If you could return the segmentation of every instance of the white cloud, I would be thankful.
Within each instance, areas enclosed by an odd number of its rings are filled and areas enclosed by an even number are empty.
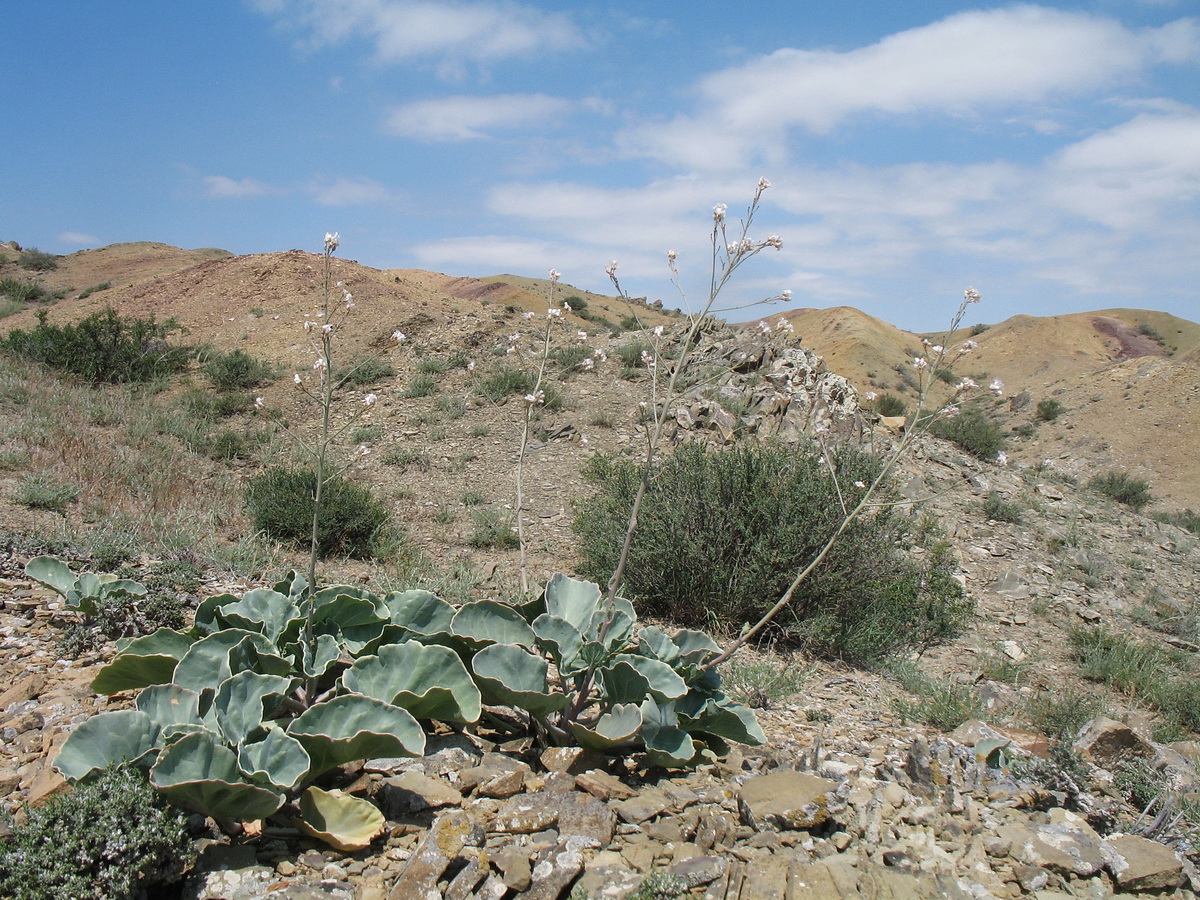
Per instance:
[[[341,207],[381,205],[395,203],[395,197],[386,187],[378,182],[368,178],[337,177],[332,179],[316,179],[305,185],[305,190],[316,203],[326,206]]]
[[[541,94],[507,94],[492,96],[475,96],[461,95],[409,103],[392,109],[385,120],[385,129],[391,133],[431,141],[461,141],[487,138],[489,131],[518,128],[533,124],[549,122],[569,112],[573,105],[570,101]]]
[[[260,196],[276,191],[269,185],[254,178],[245,178],[238,180],[223,175],[211,175],[203,178],[209,196],[220,198],[232,198],[236,199]]]
[[[382,63],[396,63],[429,58],[444,59],[452,67],[463,61],[486,62],[572,48],[582,44],[582,36],[570,18],[564,14],[548,13],[531,5],[499,0],[306,0],[253,0],[254,5],[262,12],[309,33],[308,44],[315,46],[334,45],[361,39],[373,43],[375,57]]]
[[[702,78],[696,87],[698,112],[665,122],[636,125],[621,136],[621,146],[627,153],[654,157],[698,168],[719,168],[757,152],[765,160],[783,158],[788,129],[800,127],[818,134],[828,133],[853,116],[933,114],[969,117],[1013,106],[1023,108],[1075,96],[1093,96],[1142,74],[1150,65],[1200,60],[1200,22],[1185,18],[1158,28],[1132,29],[1112,19],[1029,5],[1019,5],[995,10],[961,12],[934,23],[891,35],[872,45],[848,51],[783,49]]]
[[[99,243],[100,239],[90,234],[72,231],[65,231],[58,234],[58,241],[64,244],[78,246],[93,246]]]

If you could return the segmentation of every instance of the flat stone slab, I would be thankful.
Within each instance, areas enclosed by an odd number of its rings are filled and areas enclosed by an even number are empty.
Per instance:
[[[749,779],[742,787],[738,796],[739,809],[746,824],[757,829],[767,828],[799,830],[814,828],[829,819],[830,795],[838,789],[838,783],[812,775],[793,771],[780,771]]]
[[[1152,891],[1176,886],[1181,880],[1183,871],[1181,862],[1170,848],[1151,840],[1136,835],[1120,835],[1107,838],[1105,842],[1112,852],[1109,862],[1109,868],[1120,887],[1130,891]]]

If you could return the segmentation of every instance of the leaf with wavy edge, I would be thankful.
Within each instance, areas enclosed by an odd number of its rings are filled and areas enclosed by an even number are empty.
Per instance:
[[[583,637],[574,625],[565,619],[547,613],[539,616],[532,622],[532,627],[542,646],[548,649],[560,673],[565,676],[572,675],[588,667],[580,658],[584,644]]]
[[[640,706],[643,717],[642,736],[648,758],[652,764],[668,768],[678,768],[690,766],[703,748],[688,732],[677,726],[673,703],[658,704],[652,699],[648,699]]]
[[[161,752],[150,774],[150,783],[175,804],[221,820],[251,820],[265,818],[278,810],[286,799],[283,793],[249,783],[238,769],[236,756],[233,751],[217,743],[214,735],[203,732],[185,735]]]
[[[274,644],[262,634],[241,629],[226,629],[206,636],[192,645],[176,667],[172,679],[179,686],[202,692],[206,689],[212,690],[236,671],[256,671],[262,674],[287,675],[293,670],[292,662],[277,655],[278,651]]]
[[[299,683],[298,679],[272,675],[264,675],[249,671],[241,671],[224,680],[217,688],[213,703],[217,721],[223,735],[230,744],[239,744],[253,736],[282,705],[286,697],[292,693]]]
[[[187,634],[166,628],[161,628],[151,634],[117,643],[118,652],[114,659],[101,669],[91,683],[92,690],[105,695],[171,682],[179,661],[183,658],[194,643],[194,639]]]
[[[139,710],[120,710],[100,714],[84,721],[73,730],[54,761],[54,767],[71,781],[77,781],[105,768],[113,763],[126,762],[137,764],[155,752],[160,729],[150,716]]]
[[[225,627],[238,628],[260,632],[277,644],[285,643],[298,635],[304,622],[304,617],[293,599],[275,590],[261,588],[247,591],[240,600],[219,607],[218,617]]]
[[[179,733],[179,725],[185,730],[192,727],[203,728],[205,723],[199,712],[200,695],[196,692],[171,684],[158,684],[146,688],[138,694],[135,703],[137,709],[147,714],[151,719],[163,732],[159,738],[159,745],[163,744],[171,735]]]
[[[408,711],[368,697],[353,694],[343,695],[313,706],[294,720],[288,728],[288,733],[300,741],[313,760],[311,773],[314,777],[338,765],[362,759],[382,757],[422,756],[424,752],[425,735],[419,724]]]
[[[482,600],[460,606],[451,623],[451,634],[468,641],[478,647],[495,644],[508,644],[532,647],[536,645],[536,635],[517,610],[505,604],[490,600]]]
[[[424,635],[449,634],[456,608],[427,590],[410,590],[402,592],[392,592],[385,597],[383,602],[389,610],[391,623],[414,633]]]
[[[271,727],[263,739],[257,742],[239,745],[237,752],[237,766],[245,776],[258,783],[266,783],[275,788],[287,791],[295,790],[308,774],[311,767],[312,761],[302,744],[278,727]]]
[[[508,643],[498,643],[488,647],[476,654],[472,661],[472,668],[488,702],[520,708],[540,718],[566,707],[570,698],[559,692],[552,691],[547,680],[548,664],[542,657],[532,654],[519,645]]]
[[[703,732],[748,745],[759,745],[766,742],[766,737],[752,709],[725,698],[707,698],[693,693],[676,704],[675,708],[680,726],[692,732]]]
[[[384,828],[385,819],[378,809],[368,801],[350,796],[339,790],[326,791],[310,786],[299,799],[301,817],[295,820],[298,827],[301,831],[326,843],[341,852],[354,852],[369,846],[372,841]]]
[[[582,747],[603,752],[613,747],[627,742],[635,738],[642,727],[643,719],[640,707],[636,704],[617,704],[603,714],[588,727],[578,722],[571,722],[569,726],[573,735]]]
[[[588,631],[592,623],[592,618],[598,607],[602,596],[599,586],[594,583],[574,579],[559,572],[553,576],[547,584],[545,590],[546,614],[566,621],[582,634]]]
[[[404,643],[385,646],[374,656],[361,657],[342,676],[342,684],[347,691],[360,694],[406,709],[416,718],[469,723],[477,721],[481,714],[481,693],[458,655],[446,647],[422,644],[412,639]]]
[[[661,701],[678,699],[686,695],[688,691],[687,685],[677,672],[667,663],[654,659],[633,654],[621,654],[614,657],[611,665],[626,663],[633,667],[647,679],[649,693],[656,699]]]

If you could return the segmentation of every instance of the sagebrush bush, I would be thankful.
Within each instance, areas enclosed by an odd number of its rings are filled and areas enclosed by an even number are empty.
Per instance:
[[[906,415],[907,413],[907,407],[903,400],[893,394],[885,393],[878,397],[875,403],[875,411],[882,416],[892,417]]]
[[[932,424],[931,431],[935,436],[953,442],[966,452],[982,460],[993,460],[1005,448],[1005,435],[1001,426],[992,420],[976,405],[968,405],[956,416],[941,418]]]
[[[1089,489],[1107,496],[1136,510],[1140,510],[1153,501],[1148,482],[1134,477],[1126,473],[1115,471],[1110,471],[1093,477],[1088,483]]]
[[[186,623],[184,609],[177,596],[172,591],[155,591],[133,602],[128,597],[106,597],[97,602],[95,614],[80,623],[70,623],[63,630],[60,640],[60,650],[65,657],[77,658],[84,653],[100,648],[106,641],[149,634],[163,627],[180,630]]]
[[[43,301],[49,299],[51,295],[40,285],[32,282],[11,278],[0,279],[0,296],[4,296],[19,304],[25,304]]]
[[[43,272],[58,269],[58,256],[32,247],[22,250],[18,257],[18,263],[21,267],[32,271]]]
[[[774,445],[717,451],[686,445],[656,465],[638,519],[623,590],[647,616],[665,618],[679,625],[735,632],[746,622],[753,623],[780,597],[801,567],[812,560],[844,517],[833,478],[816,453]],[[773,629],[820,654],[869,663],[905,646],[924,645],[956,631],[971,610],[943,549],[925,554],[925,565],[913,564],[899,548],[908,520],[886,505],[853,521],[820,566],[801,586]],[[605,581],[616,565],[641,471],[636,464],[600,455],[592,459],[587,474],[600,490],[578,513],[574,528],[581,537],[581,574]],[[851,498],[859,489],[854,482],[872,483],[881,464],[877,458],[848,449],[833,454],[842,493]]]
[[[1023,511],[1019,504],[1005,501],[997,490],[991,490],[984,503],[984,513],[989,519],[1012,523],[1021,523]]]
[[[523,370],[505,366],[501,366],[477,383],[476,389],[483,398],[497,403],[512,395],[527,393],[533,389],[533,379],[531,375]]]
[[[219,391],[244,391],[268,381],[273,380],[276,376],[275,367],[267,362],[256,359],[241,349],[235,349],[228,352],[215,352],[208,356],[201,369]]]
[[[373,356],[353,362],[347,367],[335,373],[334,378],[334,386],[361,386],[373,384],[385,378],[393,377],[396,373],[394,367],[386,360],[377,356]]]
[[[1036,410],[1036,418],[1041,421],[1047,422],[1051,422],[1057,419],[1065,409],[1059,401],[1055,399],[1047,399],[1038,402]]]
[[[322,557],[337,553],[357,558],[370,558],[388,538],[389,515],[386,506],[365,487],[353,484],[341,476],[332,476],[324,484],[317,533],[318,554]],[[289,469],[275,465],[249,481],[246,492],[246,504],[256,529],[277,540],[292,542],[298,546],[307,546],[311,538],[317,474],[312,469]]]
[[[68,794],[56,796],[40,809],[30,810],[27,824],[15,828],[9,841],[0,843],[0,896],[10,900],[122,900],[144,896],[147,889],[172,884],[191,866],[196,854],[187,832],[183,814],[164,805],[139,771],[127,768],[108,771]]]
[[[120,383],[145,382],[181,371],[192,355],[191,348],[168,345],[167,337],[183,328],[174,322],[157,323],[152,315],[147,319],[124,319],[110,306],[73,324],[61,326],[47,324],[47,310],[38,310],[38,325],[29,332],[16,328],[0,341],[0,346],[47,366],[77,375],[93,383]]]

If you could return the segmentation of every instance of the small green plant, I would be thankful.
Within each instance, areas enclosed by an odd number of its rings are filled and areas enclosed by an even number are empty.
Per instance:
[[[688,882],[680,876],[661,872],[655,872],[646,876],[638,887],[631,893],[627,895],[627,900],[681,900],[688,896],[689,886]]]
[[[56,255],[41,251],[33,246],[21,251],[18,257],[18,265],[30,271],[41,272],[51,271],[58,268],[58,259]]]
[[[488,435],[492,432],[490,426],[483,424],[476,424],[471,427],[469,431],[470,436],[475,437],[483,437]]]
[[[34,282],[26,281],[10,278],[0,279],[0,296],[6,297],[21,308],[31,303],[40,302],[50,299],[50,294],[40,285]]]
[[[78,485],[58,480],[42,473],[26,473],[19,482],[14,498],[14,502],[32,509],[38,509],[61,513],[72,503],[77,501],[82,490]]]
[[[464,506],[470,507],[479,506],[486,502],[485,498],[481,492],[472,490],[464,493],[461,499]]]
[[[1120,471],[1109,471],[1093,477],[1088,483],[1088,488],[1093,491],[1099,493],[1139,511],[1153,501],[1148,482]]]
[[[1039,692],[1027,701],[1024,711],[1024,717],[1032,728],[1052,739],[1071,743],[1085,724],[1105,712],[1104,700],[1095,693],[1068,686],[1060,691]]]
[[[434,357],[420,357],[417,362],[417,372],[421,374],[432,375],[442,374],[448,370],[449,366],[445,359]]]
[[[1039,421],[1048,422],[1053,422],[1066,410],[1059,401],[1055,399],[1046,399],[1039,402],[1036,409],[1036,417]]]
[[[530,374],[521,369],[505,366],[501,366],[477,383],[476,388],[477,393],[486,400],[498,404],[512,395],[529,393],[533,386],[533,380]]]
[[[617,346],[614,352],[623,368],[630,369],[646,368],[647,362],[654,350],[653,346],[650,342],[640,339],[635,339]]]
[[[55,796],[42,808],[29,811],[27,824],[16,827],[10,840],[0,843],[0,895],[11,900],[45,900],[49,898],[88,898],[92,900],[125,900],[146,895],[149,890],[176,883],[196,857],[183,814],[166,806],[149,785],[143,773],[127,767],[106,770],[68,794]]]
[[[1178,512],[1155,512],[1152,517],[1157,521],[1177,527],[1196,535],[1200,535],[1200,513],[1189,508]]]
[[[447,419],[453,421],[459,419],[465,414],[466,408],[466,401],[461,397],[442,396],[436,399],[434,405],[437,410],[445,415]]]
[[[1020,505],[1009,501],[1005,501],[997,490],[990,490],[983,506],[985,515],[992,520],[1017,524],[1022,521],[1023,511]]]
[[[13,448],[2,448],[0,451],[0,471],[8,471],[23,468],[29,464],[31,459],[29,451]]]
[[[892,417],[903,416],[907,414],[907,406],[902,399],[890,393],[884,393],[877,398],[875,402],[875,410],[880,416]]]
[[[317,530],[317,552],[321,558],[336,553],[362,558],[370,558],[387,542],[389,515],[387,508],[365,487],[354,484],[338,476],[330,476],[325,482]],[[302,546],[311,539],[317,475],[310,469],[289,469],[274,465],[251,480],[246,489],[246,505],[256,528],[272,538]]]
[[[1023,422],[1013,427],[1013,433],[1020,437],[1027,438],[1032,438],[1036,433],[1036,429],[1032,422]]]
[[[105,281],[89,287],[80,292],[77,299],[85,299],[95,293],[106,290],[111,289],[112,285],[110,281]]]
[[[383,435],[383,426],[376,424],[374,425],[362,426],[352,429],[350,433],[350,442],[353,444],[361,444],[372,443],[379,440]]]
[[[951,731],[969,719],[978,717],[983,710],[983,703],[977,692],[970,687],[945,679],[928,676],[910,663],[896,663],[889,666],[887,670],[905,690],[917,696],[917,701],[897,697],[893,702],[893,710],[905,721],[916,721],[928,724],[943,731]]]
[[[989,461],[996,459],[1005,447],[1005,436],[1002,427],[987,416],[977,403],[973,403],[964,407],[958,416],[940,418],[932,424],[931,431],[935,436],[953,442],[966,452],[982,460]]]
[[[476,507],[471,514],[473,529],[468,542],[471,546],[483,549],[515,549],[519,543],[517,533],[513,527],[511,513],[492,507]]]
[[[108,640],[136,637],[152,633],[160,628],[177,629],[184,627],[186,616],[177,596],[167,591],[155,591],[136,597],[113,593],[97,598],[94,612],[77,623],[71,623],[64,628],[60,641],[60,650],[66,658],[77,658],[84,653],[99,649]]]
[[[723,664],[721,670],[723,682],[727,685],[730,694],[749,707],[757,709],[769,709],[802,693],[803,689],[811,674],[811,670],[799,667],[795,659],[770,656],[768,658],[745,661],[735,658]]]
[[[333,380],[335,385],[340,386],[346,385],[357,387],[375,384],[386,378],[394,377],[396,373],[394,368],[387,360],[377,356],[372,356],[354,361],[344,369],[336,372]]]
[[[269,363],[254,358],[241,349],[235,349],[228,352],[216,352],[211,354],[203,361],[202,370],[216,388],[221,391],[245,391],[276,378],[276,368]]]
[[[421,449],[402,447],[394,447],[385,452],[381,459],[384,464],[402,469],[415,468],[420,471],[428,471],[431,464],[427,453]]]
[[[437,389],[437,382],[433,375],[417,373],[411,378],[407,389],[404,396],[410,399],[420,398],[432,395]]]

